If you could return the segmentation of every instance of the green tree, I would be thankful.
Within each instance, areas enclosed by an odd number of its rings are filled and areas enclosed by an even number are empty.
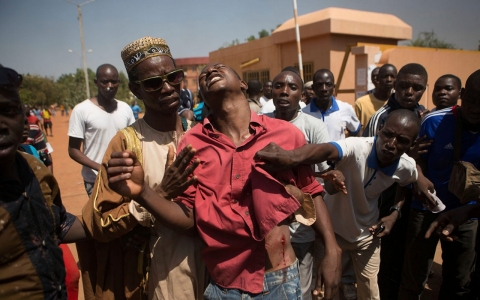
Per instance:
[[[444,40],[440,40],[437,36],[433,30],[430,32],[420,32],[417,38],[418,39],[412,40],[409,45],[409,46],[420,47],[439,48],[446,49],[457,49],[457,48],[454,44],[445,42]]]
[[[248,42],[252,41],[256,39],[254,35],[249,36],[246,40]]]
[[[33,75],[27,74],[23,76],[23,81],[19,91],[20,96],[23,102],[30,105],[38,105],[43,106],[52,104],[57,102],[62,99],[62,94],[56,83],[53,78],[49,77],[44,77],[37,75]]]
[[[261,38],[268,37],[270,34],[267,30],[263,29],[259,32],[258,31],[259,38]]]

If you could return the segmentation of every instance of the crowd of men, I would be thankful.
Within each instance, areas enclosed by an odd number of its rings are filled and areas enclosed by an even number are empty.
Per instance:
[[[219,62],[206,65],[198,77],[201,108],[197,114],[192,93],[183,86],[184,70],[178,69],[165,39],[146,37],[130,42],[120,53],[128,75],[130,90],[145,108],[144,115],[135,101],[129,105],[115,98],[119,84],[118,70],[111,64],[99,65],[96,74],[97,95],[78,104],[70,115],[68,153],[81,166],[87,199],[81,216],[72,216],[62,205],[59,187],[45,160],[23,144],[27,140],[37,140],[25,125],[31,111],[23,106],[18,91],[23,78],[12,69],[0,67],[0,190],[0,299],[78,299],[78,271],[65,244],[76,242],[85,299],[315,299],[321,295],[325,299],[419,299],[426,285],[439,239],[442,247],[442,282],[438,299],[479,299],[478,226],[480,191],[465,200],[454,195],[449,185],[455,164],[460,160],[480,168],[480,69],[469,76],[463,88],[459,77],[447,73],[436,80],[432,95],[435,108],[428,112],[419,102],[427,87],[428,73],[420,63],[410,63],[398,68],[388,63],[371,72],[374,87],[353,106],[336,98],[334,74],[326,68],[316,71],[311,82],[304,83],[296,68],[288,66],[268,82],[243,81],[233,69]]]

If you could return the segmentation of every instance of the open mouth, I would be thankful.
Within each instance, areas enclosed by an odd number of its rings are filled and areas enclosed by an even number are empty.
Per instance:
[[[208,79],[207,86],[209,87],[216,82],[224,78],[219,74],[212,74]]]
[[[281,107],[286,107],[290,106],[290,102],[288,100],[282,99],[278,99],[277,101],[277,105]]]

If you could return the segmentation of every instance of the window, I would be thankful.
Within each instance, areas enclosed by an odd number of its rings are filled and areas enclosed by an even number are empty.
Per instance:
[[[314,66],[313,62],[305,62],[307,63],[303,63],[303,72],[304,82],[312,81],[313,80],[314,70]],[[296,67],[298,71],[299,64],[297,62],[294,66],[295,67]]]
[[[261,70],[259,71],[249,71],[243,72],[243,81],[247,82],[250,80],[258,80],[262,83],[263,83],[270,80],[269,70]]]

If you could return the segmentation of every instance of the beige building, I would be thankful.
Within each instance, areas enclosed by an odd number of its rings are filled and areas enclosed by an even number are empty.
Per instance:
[[[429,74],[428,86],[432,87],[436,79],[443,74],[452,73],[458,76],[464,81],[480,64],[480,51],[446,50],[397,46],[399,41],[412,39],[412,27],[394,15],[339,8],[328,8],[297,17],[300,30],[304,77],[305,81],[312,80],[315,71],[322,68],[330,69],[335,77],[337,94],[339,99],[352,103],[369,88],[372,88],[369,75],[372,69],[385,63],[392,63],[399,68],[408,62],[416,62],[424,65]],[[270,36],[235,46],[217,50],[209,53],[210,60],[225,63],[237,71],[244,80],[255,79],[262,81],[270,80],[286,66],[298,66],[298,59],[294,20],[292,18],[281,25]],[[427,102],[431,97],[431,89],[425,93],[422,104],[432,108],[432,104]]]
[[[187,88],[194,94],[195,98],[198,93],[198,77],[200,73],[203,68],[209,61],[209,57],[191,57],[187,58],[181,58],[175,59],[176,67],[184,70],[185,74],[185,78],[183,84]]]

